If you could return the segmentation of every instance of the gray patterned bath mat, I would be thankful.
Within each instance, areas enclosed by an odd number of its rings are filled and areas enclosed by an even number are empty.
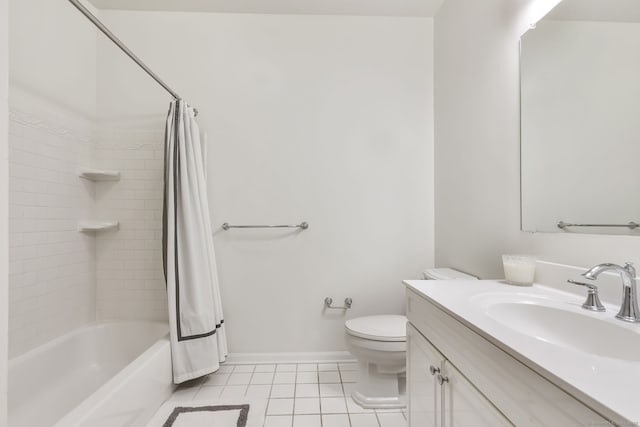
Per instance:
[[[217,400],[212,399],[204,401],[171,401],[165,402],[147,425],[149,427],[262,427],[264,420],[264,415],[266,407],[266,400],[258,399],[239,399],[235,401],[230,401],[221,399]]]
[[[175,408],[162,427],[176,427],[182,424],[206,425],[215,426],[219,425],[222,426],[246,427],[250,405],[246,404],[243,405],[220,405],[192,407],[179,406]],[[177,423],[179,417],[181,417],[180,421]]]

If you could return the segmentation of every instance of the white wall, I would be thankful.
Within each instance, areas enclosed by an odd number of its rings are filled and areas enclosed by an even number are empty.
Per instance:
[[[214,229],[226,221],[237,224],[310,222],[311,228],[301,233],[269,230],[216,232],[215,239],[228,335],[231,352],[325,351],[343,349],[343,315],[339,312],[322,313],[324,297],[331,296],[338,305],[349,296],[355,301],[347,317],[376,313],[403,312],[402,279],[418,277],[423,269],[432,265],[433,248],[432,157],[432,21],[427,18],[409,18],[198,14],[157,12],[105,11],[100,17],[163,78],[200,111],[199,122],[209,137],[209,180]],[[107,42],[99,43],[99,114],[105,120],[162,118],[166,113],[168,96]]]
[[[503,278],[500,254],[508,252],[531,252],[546,260],[586,267],[605,261],[620,263],[627,261],[640,262],[640,238],[629,236],[606,236],[567,234],[529,234],[520,231],[519,210],[519,129],[518,40],[529,24],[536,5],[535,1],[488,0],[481,2],[473,0],[447,0],[435,18],[435,70],[436,264],[457,267],[487,278]]]
[[[8,93],[8,0],[0,0],[0,427],[6,427],[7,401],[7,369],[8,347],[8,259],[8,179]]]
[[[19,87],[83,116],[94,117],[96,107],[96,30],[68,1],[28,0],[9,0],[10,22],[10,81],[12,86]]]
[[[90,163],[93,141],[96,100],[96,32],[69,3],[44,0],[15,0],[10,2],[10,112],[9,158],[10,258],[9,355],[13,357],[87,322],[95,320],[95,238],[76,232],[77,221],[92,217],[94,187],[77,177],[77,167]]]

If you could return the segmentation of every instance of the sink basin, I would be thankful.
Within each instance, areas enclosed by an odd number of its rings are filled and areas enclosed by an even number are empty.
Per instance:
[[[520,301],[490,303],[485,306],[485,312],[489,317],[518,332],[555,345],[605,357],[631,361],[640,361],[640,325],[615,324],[615,320],[593,317],[604,314],[582,313],[574,310],[582,310],[571,306],[563,307],[558,307],[547,305],[543,302]]]

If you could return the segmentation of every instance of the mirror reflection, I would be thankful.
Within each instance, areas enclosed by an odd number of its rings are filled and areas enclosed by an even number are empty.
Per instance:
[[[640,227],[624,227],[630,223],[640,223],[640,197],[635,193],[640,177],[638,162],[640,155],[640,0],[564,0],[548,15],[521,38],[521,150],[522,230],[527,231],[596,233],[640,235]]]

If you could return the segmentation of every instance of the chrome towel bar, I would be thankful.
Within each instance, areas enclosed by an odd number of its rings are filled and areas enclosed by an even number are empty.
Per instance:
[[[303,222],[295,225],[232,225],[228,223],[222,224],[222,229],[226,231],[232,228],[250,229],[261,228],[299,228],[305,230],[309,228],[309,224],[307,222]]]
[[[623,227],[628,228],[632,230],[636,228],[640,227],[640,224],[632,221],[627,224],[577,224],[567,223],[563,221],[559,221],[556,226],[561,229],[565,229],[571,227]]]

